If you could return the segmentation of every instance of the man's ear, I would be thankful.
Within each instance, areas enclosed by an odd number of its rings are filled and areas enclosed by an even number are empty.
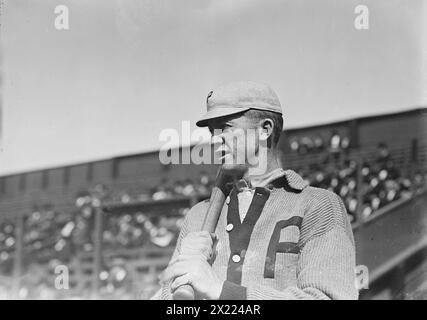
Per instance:
[[[265,140],[269,139],[272,135],[274,126],[274,122],[271,119],[267,118],[260,121],[260,126],[261,130],[260,137],[261,140]]]
[[[266,141],[267,143],[267,148],[271,148],[272,146],[272,137],[274,125],[274,123],[271,119],[267,118],[262,120],[261,120],[260,124],[261,132],[259,137],[260,141]]]

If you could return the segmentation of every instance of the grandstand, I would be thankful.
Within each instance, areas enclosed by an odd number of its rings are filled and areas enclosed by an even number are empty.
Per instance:
[[[157,275],[168,263],[183,219],[190,206],[209,196],[217,169],[215,165],[161,165],[157,152],[145,153],[0,177],[0,298],[38,299],[53,298],[147,299],[157,288]],[[354,229],[357,251],[357,263],[369,267],[369,290],[361,290],[361,298],[416,298],[423,294],[422,284],[426,283],[427,223],[425,216],[427,209],[427,108],[417,108],[410,111],[355,119],[315,126],[285,130],[280,141],[282,167],[296,170],[313,186],[332,190],[342,197]],[[70,290],[55,290],[55,268],[60,264],[70,268]],[[188,152],[189,147],[180,149],[180,153]]]

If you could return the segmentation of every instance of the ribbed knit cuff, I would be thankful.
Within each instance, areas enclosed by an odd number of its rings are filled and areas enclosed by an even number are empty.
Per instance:
[[[223,284],[222,290],[220,295],[219,300],[246,300],[247,298],[246,287],[238,285],[230,281],[225,281]]]

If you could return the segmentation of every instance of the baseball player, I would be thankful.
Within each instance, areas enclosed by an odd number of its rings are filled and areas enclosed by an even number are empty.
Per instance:
[[[355,285],[355,251],[353,234],[342,200],[333,192],[308,186],[298,174],[291,170],[285,170],[279,165],[277,144],[283,127],[282,109],[278,97],[270,87],[264,84],[246,81],[231,83],[210,92],[207,99],[207,113],[196,124],[200,127],[208,127],[214,136],[222,142],[221,149],[224,168],[232,170],[234,166],[244,166],[243,178],[235,180],[224,204],[214,234],[200,230],[208,207],[209,201],[200,202],[189,211],[182,227],[172,259],[160,277],[161,288],[151,299],[172,299],[172,293],[183,284],[191,285],[197,299],[358,299],[358,292]]]

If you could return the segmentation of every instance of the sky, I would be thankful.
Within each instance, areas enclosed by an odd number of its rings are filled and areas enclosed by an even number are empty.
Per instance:
[[[181,133],[182,121],[189,121],[194,130],[197,119],[205,112],[205,103],[208,92],[225,83],[238,80],[250,80],[268,83],[278,93],[284,112],[285,128],[293,128],[376,114],[389,113],[427,105],[427,6],[424,0],[323,0],[111,0],[3,0],[0,11],[0,56],[2,109],[0,119],[0,175],[9,174],[155,150],[161,147],[160,132],[171,127]],[[357,30],[354,25],[355,7],[361,4],[369,8],[369,29]],[[64,4],[69,10],[69,30],[55,29],[55,8]]]

